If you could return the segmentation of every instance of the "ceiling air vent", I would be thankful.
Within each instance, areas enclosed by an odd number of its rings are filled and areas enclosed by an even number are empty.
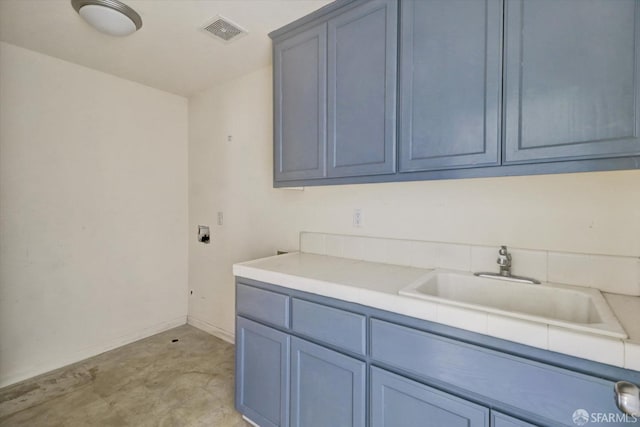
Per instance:
[[[247,34],[247,31],[227,18],[220,16],[216,16],[213,20],[202,28],[202,30],[216,38],[218,40],[227,43],[238,39]]]

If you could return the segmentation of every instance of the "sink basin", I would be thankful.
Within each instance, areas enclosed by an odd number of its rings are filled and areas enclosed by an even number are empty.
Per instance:
[[[620,338],[627,338],[627,334],[621,326],[602,295],[598,290],[594,289],[544,283],[539,285],[524,284],[476,276],[470,273],[436,269],[424,277],[399,291],[401,295],[457,306],[548,324]]]

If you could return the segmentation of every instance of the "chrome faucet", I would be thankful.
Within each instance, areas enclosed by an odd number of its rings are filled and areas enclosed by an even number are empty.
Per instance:
[[[530,278],[512,275],[511,273],[512,259],[512,255],[507,251],[507,246],[503,245],[499,248],[497,263],[499,266],[499,273],[485,272],[480,272],[474,273],[475,276],[490,278],[529,284],[540,284],[540,281]]]
[[[499,264],[500,270],[500,275],[507,277],[511,276],[511,270],[512,256],[508,253],[507,246],[502,245],[499,251],[499,255],[497,261],[498,266]]]

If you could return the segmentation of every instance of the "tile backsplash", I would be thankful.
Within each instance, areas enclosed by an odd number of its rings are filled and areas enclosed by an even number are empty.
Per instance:
[[[300,251],[309,253],[423,268],[441,268],[476,272],[481,271],[498,272],[498,267],[496,263],[498,247],[370,237],[309,232],[300,232]],[[545,251],[510,247],[509,251],[512,255],[512,274],[530,277],[543,281],[596,288],[606,292],[635,296],[640,296],[640,257],[611,256]]]

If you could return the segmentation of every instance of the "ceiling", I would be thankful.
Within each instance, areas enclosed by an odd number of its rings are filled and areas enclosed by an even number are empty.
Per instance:
[[[123,0],[126,4],[136,10],[143,19],[143,27],[128,37],[113,37],[102,34],[92,28],[74,11],[69,0],[0,0],[0,40],[166,91],[187,97],[214,84],[271,64],[271,41],[266,34],[327,4],[331,0]],[[249,34],[226,45],[200,29],[217,15],[221,15],[248,30]]]

